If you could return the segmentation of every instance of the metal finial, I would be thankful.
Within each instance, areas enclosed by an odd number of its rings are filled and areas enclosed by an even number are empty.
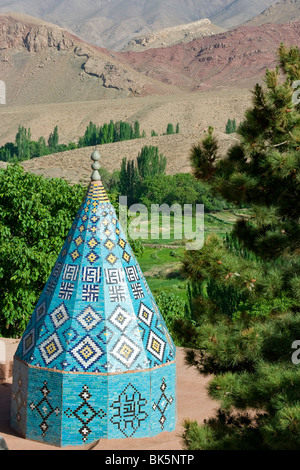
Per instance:
[[[94,170],[92,174],[91,179],[93,181],[101,181],[101,177],[99,173],[99,169],[101,168],[99,161],[100,161],[101,157],[97,150],[96,150],[92,153],[91,158],[93,160],[92,169]]]

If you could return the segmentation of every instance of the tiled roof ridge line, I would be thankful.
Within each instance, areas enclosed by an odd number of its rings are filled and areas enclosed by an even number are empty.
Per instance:
[[[72,371],[68,371],[36,366],[29,364],[25,361],[21,359],[17,356],[13,358],[22,364],[25,365],[29,368],[37,370],[44,370],[48,372],[59,373],[65,375],[84,375],[107,376],[113,376],[126,374],[130,374],[142,372],[150,372],[161,368],[166,367],[172,364],[176,364],[176,359],[172,361],[169,361],[163,364],[147,369],[138,369],[125,371],[115,372],[107,372],[103,373],[97,372]]]

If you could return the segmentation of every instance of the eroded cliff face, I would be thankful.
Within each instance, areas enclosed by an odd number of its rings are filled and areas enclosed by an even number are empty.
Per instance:
[[[142,94],[147,81],[143,76],[135,71],[129,66],[124,65],[115,60],[111,53],[107,50],[89,45],[76,36],[61,28],[42,21],[37,19],[29,19],[25,17],[10,15],[4,15],[0,17],[0,55],[1,53],[0,61],[3,63],[9,63],[9,53],[20,52],[26,52],[38,56],[42,53],[47,54],[47,51],[56,50],[61,52],[70,51],[75,56],[83,58],[82,71],[89,76],[98,78],[101,85],[105,88],[110,88],[130,94],[137,95]]]
[[[54,47],[60,50],[64,50],[72,48],[75,42],[74,37],[69,33],[56,26],[51,27],[46,24],[36,24],[24,21],[23,21],[13,16],[5,15],[0,17],[0,49],[2,50],[15,48],[24,48],[30,52],[39,52],[49,47]]]

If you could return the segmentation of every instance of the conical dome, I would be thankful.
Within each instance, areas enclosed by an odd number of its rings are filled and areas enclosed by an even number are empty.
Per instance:
[[[11,424],[13,428],[27,438],[60,446],[75,445],[92,442],[101,438],[146,437],[174,429],[176,418],[176,396],[175,347],[143,274],[101,182],[99,174],[99,152],[94,152],[91,157],[94,161],[92,181],[63,247],[19,344],[14,360]]]

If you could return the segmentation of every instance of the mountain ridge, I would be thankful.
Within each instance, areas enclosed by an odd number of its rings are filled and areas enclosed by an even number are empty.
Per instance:
[[[121,51],[138,51],[156,48],[159,47],[166,47],[177,44],[181,42],[190,42],[195,39],[206,37],[226,31],[224,29],[213,24],[209,19],[206,18],[198,21],[162,29],[162,30],[152,32],[145,35],[135,36]]]
[[[195,21],[208,17],[212,22],[223,28],[228,29],[224,25],[224,21],[228,22],[228,17],[232,18],[230,26],[237,24],[236,11],[242,9],[243,15],[242,20],[243,22],[264,10],[267,7],[276,2],[276,0],[254,0],[250,2],[245,0],[212,0],[208,2],[204,0],[170,0],[163,2],[159,0],[110,0],[87,0],[83,2],[76,0],[45,0],[41,2],[34,0],[6,0],[5,5],[0,6],[0,13],[11,11],[23,13],[49,21],[73,32],[78,36],[90,43],[118,51],[122,49],[127,43],[137,35],[145,35],[165,28]]]
[[[51,23],[39,22],[23,15],[0,15],[0,79],[7,83],[7,90],[10,105],[51,102],[79,101],[130,96],[138,96],[157,95],[211,89],[215,87],[227,88],[252,86],[261,79],[266,68],[276,67],[276,52],[281,42],[290,45],[298,44],[300,35],[300,22],[282,24],[279,29],[275,23],[261,26],[243,26],[224,32],[163,48],[148,49],[141,52],[116,52],[90,44],[73,34]]]
[[[266,9],[258,15],[250,19],[243,24],[247,25],[259,26],[267,23],[274,23],[278,24],[297,21],[300,21],[300,0],[282,0]]]

